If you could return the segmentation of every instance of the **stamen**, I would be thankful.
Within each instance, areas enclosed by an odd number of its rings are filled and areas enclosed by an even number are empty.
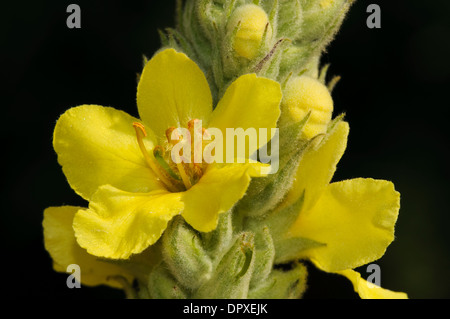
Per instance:
[[[202,128],[202,150],[201,148],[202,156],[202,161],[203,165],[205,163],[205,159],[203,157],[203,152],[205,148],[211,141],[211,135],[207,129],[206,128]]]
[[[192,187],[189,176],[186,173],[184,168],[183,163],[182,161],[178,160],[179,163],[176,164],[186,189],[188,189]]]
[[[199,163],[203,161],[202,155],[203,153],[203,134],[205,130],[201,125],[202,121],[197,119],[193,119],[189,121],[187,126],[190,133],[191,139],[191,148],[193,151],[191,154],[191,159],[190,170],[194,170],[192,163]]]
[[[183,165],[183,159],[185,159],[185,156],[180,156],[179,152],[178,154],[174,153],[174,154],[176,157],[176,164],[184,185],[185,185],[186,189],[188,189],[193,186],[192,185],[189,176],[187,175]]]
[[[169,144],[176,145],[181,139],[177,129],[174,127],[170,127],[165,131],[166,137],[169,143]],[[172,135],[174,135],[175,139],[172,139]],[[175,133],[172,132],[176,131],[175,132]]]
[[[207,129],[202,127],[202,137],[207,137],[205,138],[210,139],[211,137],[211,136]]]
[[[187,127],[188,129],[191,133],[192,135],[192,132],[195,126],[195,124],[200,122],[200,120],[196,119],[191,119],[188,123]]]
[[[155,174],[163,183],[167,187],[169,191],[176,192],[177,190],[171,182],[160,170],[155,162],[154,157],[149,154],[144,144],[143,139],[147,134],[143,125],[137,122],[133,122],[133,127],[135,128],[138,144],[143,155],[147,163],[151,169]]]
[[[192,186],[190,182],[190,180],[186,173],[184,169],[183,162],[188,162],[187,156],[191,156],[186,154],[180,155],[181,154],[176,154],[178,164],[176,164],[177,167],[182,179],[184,184],[187,189],[191,187]],[[183,138],[178,132],[178,130],[174,127],[170,127],[165,131],[166,137],[167,139],[169,144],[174,145],[178,144]]]

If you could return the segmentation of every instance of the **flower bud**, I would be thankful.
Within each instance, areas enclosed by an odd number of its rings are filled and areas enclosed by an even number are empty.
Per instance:
[[[290,39],[293,41],[297,40],[301,35],[302,31],[303,15],[303,10],[301,2],[297,0],[296,1],[288,0],[278,0],[277,27],[277,37],[285,37]]]
[[[333,106],[333,100],[326,86],[314,78],[304,75],[291,78],[285,86],[283,99],[281,106],[283,121],[291,122],[299,122],[311,111],[309,119],[303,129],[303,134],[305,138],[309,139],[319,134],[326,133],[328,123],[331,121]]]
[[[259,6],[252,4],[247,4],[237,8],[232,14],[228,23],[228,30],[229,34],[234,34],[232,45],[233,50],[240,56],[251,60],[257,56],[266,31],[267,26],[267,33],[264,38],[268,41],[272,36],[272,29],[266,12]]]
[[[326,38],[335,34],[339,28],[345,15],[353,1],[349,0],[316,0],[314,1],[307,1],[303,6],[303,19],[301,35],[299,39],[303,42],[311,42],[321,38]]]

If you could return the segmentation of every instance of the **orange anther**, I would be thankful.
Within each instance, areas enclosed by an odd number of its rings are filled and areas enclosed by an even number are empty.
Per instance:
[[[197,123],[201,123],[201,120],[197,119],[193,119],[188,122],[188,127],[187,127],[189,131],[195,127]]]
[[[138,130],[136,129],[138,129],[142,132],[144,137],[148,136],[147,135],[145,128],[143,124],[138,122],[133,122],[133,126],[135,129],[137,134]]]
[[[211,136],[206,128],[202,128],[202,137],[204,137],[208,139],[212,138],[211,137]]]
[[[175,127],[169,127],[165,132],[167,140],[170,144],[174,145],[178,143],[182,138]]]

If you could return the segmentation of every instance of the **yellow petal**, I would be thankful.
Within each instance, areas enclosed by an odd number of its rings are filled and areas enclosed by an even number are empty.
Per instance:
[[[272,138],[274,133],[271,129],[276,127],[277,120],[280,114],[280,103],[282,96],[280,85],[276,82],[266,78],[258,77],[254,74],[247,74],[240,77],[229,86],[212,115],[209,126],[222,130],[224,141],[227,140],[226,128],[236,129],[241,128],[245,131],[249,129],[255,130],[258,141],[247,149],[247,157],[263,145]],[[262,139],[259,133],[260,128],[265,129],[267,133],[266,137]]]
[[[61,165],[71,187],[85,199],[89,199],[99,186],[108,184],[123,190],[133,192],[148,192],[162,187],[156,179],[146,163],[137,143],[134,129],[132,124],[136,119],[125,113],[112,108],[93,105],[84,105],[67,110],[59,119],[54,130],[53,146],[58,155],[58,160]],[[146,147],[151,150],[153,146],[151,135],[145,139]]]
[[[313,208],[308,211],[302,211],[291,229],[291,235],[312,239],[326,245],[306,250],[302,257],[311,259],[317,267],[328,272],[332,272],[347,269],[352,269],[371,262],[381,257],[394,238],[394,227],[398,216],[400,196],[395,190],[392,183],[384,180],[364,179],[360,178],[331,184]]]
[[[198,231],[207,232],[214,230],[216,228],[219,214],[226,212],[233,207],[236,202],[243,197],[251,180],[251,176],[256,176],[258,170],[251,164],[236,164],[234,165],[226,165],[219,167],[219,165],[210,166],[197,184],[184,193],[182,200],[185,205],[182,215],[187,222]]]
[[[165,191],[156,191],[149,193],[130,193],[118,190],[108,185],[100,188],[94,195],[90,203],[89,209],[79,210],[75,216],[73,224],[77,241],[81,247],[85,248],[91,255],[115,259],[127,259],[130,255],[139,253],[157,241],[166,228],[169,221],[183,210],[183,204],[180,200],[182,193],[169,193]]]
[[[316,202],[329,183],[336,169],[337,164],[345,151],[349,129],[348,122],[340,121],[317,146],[306,151],[300,161],[299,165],[292,188],[288,193],[284,201],[283,205],[288,205],[293,203],[305,192],[304,204],[302,210],[304,211],[310,209]]]
[[[43,223],[45,247],[50,254],[53,260],[54,269],[59,272],[66,272],[69,265],[74,264],[80,266],[80,279],[83,284],[89,286],[94,286],[103,284],[119,288],[123,287],[118,282],[108,278],[115,276],[122,276],[132,283],[133,277],[123,269],[116,265],[101,261],[96,257],[89,254],[77,244],[72,226],[72,222],[75,214],[81,207],[64,206],[62,207],[50,207],[45,210]]]
[[[138,110],[141,118],[155,133],[159,138],[165,138],[165,131],[170,127],[186,127],[189,120],[194,119],[202,120],[205,125],[212,111],[212,96],[206,79],[203,73],[198,66],[183,53],[179,53],[172,49],[167,49],[157,54],[146,64],[141,75],[137,93],[137,98]]]
[[[395,292],[390,290],[384,289],[369,282],[361,278],[361,276],[358,272],[348,269],[350,270],[346,270],[338,272],[337,273],[346,277],[352,282],[355,292],[359,294],[362,299],[408,299],[407,294],[402,292]]]

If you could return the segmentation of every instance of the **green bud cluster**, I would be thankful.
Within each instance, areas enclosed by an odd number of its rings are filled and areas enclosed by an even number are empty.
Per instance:
[[[182,1],[178,0],[177,23],[176,28],[169,28],[160,33],[163,46],[174,48],[185,53],[200,65],[206,74],[217,101],[231,82],[242,74],[253,73],[273,79],[283,83],[290,75],[305,72],[317,75],[320,56],[338,30],[353,0],[192,0]]]
[[[274,264],[276,256],[274,242],[269,226],[264,225],[259,229],[260,223],[255,224],[253,229],[243,230],[242,221],[238,222],[232,218],[232,212],[222,215],[217,229],[210,233],[199,233],[185,223],[181,217],[175,218],[163,236],[160,247],[151,249],[160,249],[163,255],[162,259],[150,272],[147,280],[140,280],[138,296],[143,298],[164,299],[190,298],[199,299],[211,299],[280,298],[300,298],[306,287],[306,267],[302,264],[297,262],[289,265],[289,269],[282,269]]]
[[[325,80],[327,66],[319,70],[320,56],[339,28],[353,0],[187,0],[177,2],[177,28],[170,28],[161,33],[163,48],[171,47],[185,53],[201,67],[207,78],[217,103],[231,82],[243,74],[251,73],[270,78],[280,83],[283,91],[282,112],[279,122],[279,171],[264,178],[253,178],[246,194],[230,211],[221,215],[216,229],[209,233],[198,232],[186,223],[181,216],[173,219],[158,243],[150,248],[152,254],[160,257],[144,276],[138,279],[137,297],[144,298],[300,298],[306,288],[307,268],[298,259],[302,252],[322,244],[305,238],[288,238],[287,234],[290,227],[297,219],[303,203],[303,196],[290,205],[280,205],[292,185],[296,170],[303,155],[316,146],[324,136],[330,132],[342,116],[330,122],[333,105],[329,95],[338,78],[333,79],[327,87]],[[316,88],[314,97],[298,94],[298,86],[305,92],[307,86]],[[311,98],[318,100],[321,112],[316,113],[309,105]]]

